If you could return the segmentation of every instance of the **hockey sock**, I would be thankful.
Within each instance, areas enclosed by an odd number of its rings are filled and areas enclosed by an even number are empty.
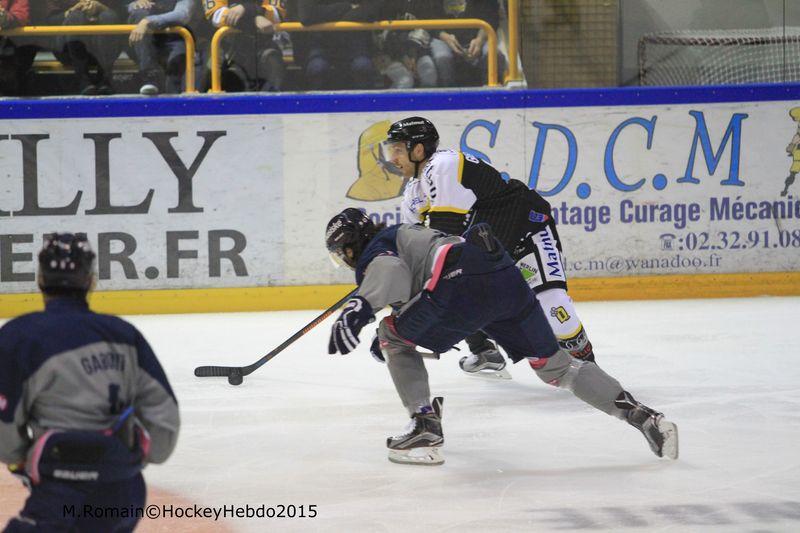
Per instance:
[[[386,319],[380,323],[378,337],[386,344],[381,346],[386,357],[386,363],[398,394],[409,415],[415,414],[417,408],[421,406],[430,405],[430,391],[428,374],[421,356],[414,347],[410,346],[386,325]]]
[[[615,401],[623,391],[619,382],[596,365],[572,357],[562,349],[546,360],[545,365],[541,364],[541,359],[535,361],[531,360],[531,365],[542,380],[549,384],[570,390],[577,397],[586,403],[608,414],[624,420],[626,413],[616,405]]]
[[[593,349],[585,330],[578,316],[571,298],[564,289],[549,289],[537,294],[536,296],[557,339],[559,346],[569,352],[573,357],[590,361],[594,361]]]

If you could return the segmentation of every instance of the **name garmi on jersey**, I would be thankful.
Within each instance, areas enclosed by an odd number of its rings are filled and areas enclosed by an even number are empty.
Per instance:
[[[124,372],[125,368],[125,362],[124,358],[121,354],[114,352],[106,352],[81,358],[81,364],[85,372],[90,375],[99,371],[103,371],[114,370]]]

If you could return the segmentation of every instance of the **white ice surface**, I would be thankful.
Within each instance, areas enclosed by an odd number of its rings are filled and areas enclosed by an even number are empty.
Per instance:
[[[393,531],[406,533],[444,531],[800,531],[800,298],[766,298],[577,304],[601,366],[644,403],[662,411],[679,426],[681,449],[676,463],[655,457],[638,431],[580,402],[569,393],[543,384],[524,361],[510,368],[513,382],[491,382],[468,376],[458,370],[458,351],[427,363],[433,394],[444,396],[445,465],[434,467],[396,465],[386,460],[385,437],[400,431],[408,421],[386,369],[367,354],[373,326],[363,330],[359,349],[345,357],[326,354],[330,318],[235,387],[222,378],[194,378],[193,367],[204,364],[247,365],[313,320],[319,311],[232,314],[128,317],[150,341],[163,364],[179,398],[183,421],[178,447],[168,463],[146,469],[147,482],[203,506],[317,505],[316,519],[233,519],[229,525],[236,531]]]

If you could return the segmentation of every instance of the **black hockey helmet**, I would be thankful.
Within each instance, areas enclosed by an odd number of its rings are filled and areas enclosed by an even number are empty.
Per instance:
[[[378,229],[369,217],[360,210],[355,208],[346,208],[330,220],[327,225],[325,239],[327,248],[335,265],[339,267],[343,264],[354,269],[361,254],[369,242],[377,234]],[[352,249],[352,254],[348,257],[347,248]]]
[[[438,147],[439,141],[439,135],[435,127],[431,121],[422,117],[409,117],[394,123],[390,127],[387,133],[387,143],[401,142],[405,143],[410,156],[410,152],[417,143],[421,143],[424,146],[425,158],[429,157],[435,152]]]
[[[56,294],[65,293],[86,293],[91,287],[93,276],[92,270],[95,253],[92,251],[86,236],[69,233],[54,233],[45,237],[44,245],[38,255],[39,269],[38,283],[41,290],[46,293]]]

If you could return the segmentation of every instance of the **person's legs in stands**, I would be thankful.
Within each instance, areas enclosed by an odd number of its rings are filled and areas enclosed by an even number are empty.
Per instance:
[[[30,72],[37,53],[40,48],[34,44],[25,44],[21,46],[17,45],[15,53],[15,63],[16,75],[18,82],[19,96],[25,96],[29,94],[28,85],[28,81]]]
[[[309,48],[305,68],[305,76],[308,89],[313,90],[321,90],[330,88],[330,80],[332,76],[332,66],[330,58],[330,53],[320,35],[313,35]]]
[[[488,63],[489,47],[488,42],[483,45],[480,61],[478,63],[477,74],[482,77],[477,80],[477,84],[482,85],[487,83],[488,77]],[[505,57],[499,49],[497,52],[497,81],[502,84],[504,79],[505,74],[507,67],[507,62]]]
[[[65,36],[55,39],[58,45],[55,54],[60,61],[71,66],[74,70],[78,81],[78,91],[84,95],[97,95],[97,87],[90,75],[89,71],[91,59],[83,36]],[[52,17],[61,19],[60,25],[85,25],[89,23],[88,18],[84,12],[79,10],[74,10],[65,16],[59,15]]]
[[[400,61],[393,61],[386,66],[382,73],[389,79],[389,88],[396,89],[408,89],[414,87],[414,77],[412,72]]]
[[[132,44],[133,52],[138,65],[141,81],[140,94],[153,95],[165,90],[162,85],[163,71],[159,63],[158,57],[157,39],[163,36],[148,33],[140,40]],[[135,9],[129,16],[128,23],[135,25],[150,14],[150,10],[146,9]]]
[[[185,82],[184,77],[186,66],[186,48],[184,40],[180,36],[164,35],[161,41],[161,53],[166,53],[166,73],[165,92],[169,94],[177,94],[185,91]]]
[[[0,36],[0,96],[17,96],[19,91],[19,81],[16,74],[15,61],[15,47],[11,41],[6,37]]]
[[[376,71],[372,59],[372,41],[370,35],[364,32],[353,32],[355,33],[345,35],[345,39],[341,40],[339,46],[340,57],[346,60],[349,67],[349,71],[350,79],[349,88],[366,90],[374,89],[376,80]]]
[[[416,70],[419,81],[418,83],[419,87],[428,88],[438,87],[438,75],[435,63],[431,55],[426,54],[419,57],[416,61]]]
[[[266,35],[257,35],[256,38],[258,54],[258,79],[264,80],[259,89],[264,92],[276,92],[281,90],[283,86],[286,74],[286,70],[282,52],[276,43],[272,40],[272,36]]]
[[[446,43],[439,39],[435,38],[431,40],[431,56],[435,65],[438,78],[438,85],[442,87],[448,87],[453,86],[455,80],[454,75],[454,53]]]
[[[90,52],[94,57],[98,65],[97,75],[95,79],[95,83],[98,87],[98,94],[112,94],[113,92],[111,81],[114,63],[124,48],[124,41],[120,36],[112,35],[99,35],[93,37],[89,42]],[[117,13],[111,9],[107,9],[98,15],[97,24],[102,25],[112,25],[120,23],[120,19]]]

